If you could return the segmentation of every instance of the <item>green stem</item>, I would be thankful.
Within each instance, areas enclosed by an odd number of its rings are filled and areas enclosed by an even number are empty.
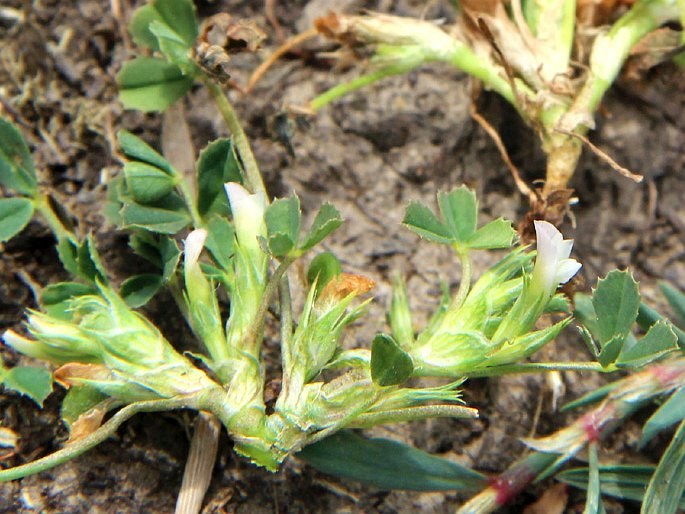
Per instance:
[[[473,273],[469,250],[463,250],[455,246],[454,248],[459,258],[462,269],[462,275],[458,290],[450,305],[449,310],[454,312],[460,308],[469,292]]]
[[[237,114],[227,97],[220,86],[208,77],[203,77],[203,81],[214,100],[233,138],[234,143],[243,165],[244,169],[246,185],[252,193],[263,192],[266,194],[266,190],[259,167],[253,153],[248,139],[243,129]]]
[[[265,287],[258,310],[257,309],[252,327],[246,332],[245,339],[248,341],[257,340],[261,340],[263,333],[264,327],[269,306],[277,294],[279,285],[289,266],[293,263],[295,259],[291,257],[286,257],[279,265],[277,269],[269,279]]]
[[[32,198],[35,208],[43,218],[59,242],[66,239],[76,240],[76,235],[71,230],[64,225],[58,216],[54,211],[48,199],[48,195],[39,194]]]
[[[507,374],[535,373],[539,372],[560,371],[590,371],[606,373],[614,372],[618,370],[617,366],[611,365],[604,367],[599,362],[585,362],[567,363],[562,362],[558,363],[528,363],[496,366],[463,374],[469,378],[477,378],[499,376]]]
[[[174,168],[174,175],[177,181],[177,185],[181,192],[190,213],[193,225],[196,228],[201,228],[204,226],[197,205],[195,198],[191,190],[182,173]]]
[[[598,36],[594,43],[590,60],[590,75],[566,117],[561,123],[562,127],[565,131],[573,131],[582,121],[592,120],[592,114],[597,108],[604,94],[615,80],[631,50],[639,40],[665,22],[678,19],[679,11],[675,0],[642,0],[637,3],[610,28],[609,32]]]
[[[426,406],[412,407],[387,411],[367,413],[359,415],[347,428],[370,428],[382,424],[395,423],[428,419],[439,417],[464,418],[478,418],[478,409],[455,405],[428,405]]]
[[[309,107],[312,111],[317,112],[330,103],[339,98],[357,90],[372,84],[387,77],[403,74],[408,72],[422,64],[420,61],[419,63],[403,64],[391,66],[386,66],[379,69],[363,75],[349,82],[340,84],[326,91],[315,98],[310,102]]]
[[[4,470],[0,470],[0,482],[14,480],[50,469],[76,457],[82,454],[101,443],[114,434],[122,424],[136,414],[142,412],[150,412],[170,410],[179,408],[190,407],[194,402],[194,397],[176,398],[138,402],[127,406],[118,411],[115,415],[98,429],[90,434],[69,444],[64,448],[45,457],[29,463]]]
[[[293,356],[291,354],[292,347],[293,325],[292,306],[289,283],[287,275],[283,274],[280,283],[280,326],[283,369],[288,369]]]

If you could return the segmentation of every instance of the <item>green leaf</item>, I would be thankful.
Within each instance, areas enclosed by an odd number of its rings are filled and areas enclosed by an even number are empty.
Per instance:
[[[164,157],[141,139],[133,134],[125,130],[120,130],[117,134],[118,143],[126,156],[132,159],[144,162],[162,170],[171,175],[175,174],[173,167]]]
[[[330,280],[339,275],[342,271],[342,265],[335,255],[329,252],[323,252],[315,257],[310,264],[307,273],[307,280],[310,285],[316,282],[317,296],[330,281]]]
[[[72,424],[77,421],[81,415],[89,411],[107,399],[109,397],[98,391],[95,387],[88,385],[73,385],[68,391],[61,405],[61,416],[71,431]]]
[[[477,223],[478,207],[475,193],[464,186],[462,186],[448,193],[442,192],[438,193],[438,203],[440,211],[455,241],[463,243],[469,240],[475,234]]]
[[[562,406],[560,410],[561,412],[565,412],[577,408],[597,403],[605,398],[618,384],[618,382],[612,382],[593,390],[579,398]]]
[[[603,367],[606,367],[615,361],[618,357],[626,340],[626,335],[618,335],[601,345],[601,350],[597,356],[598,360]]]
[[[305,237],[303,242],[298,249],[305,251],[311,248],[320,242],[338,228],[343,222],[342,218],[338,210],[332,204],[325,203],[321,207],[315,218],[311,228]]]
[[[391,336],[384,334],[377,334],[372,343],[371,364],[371,373],[372,379],[377,385],[384,386],[390,386],[402,384],[410,377],[414,369],[413,362],[411,358],[395,341]]]
[[[150,30],[150,24],[154,22],[162,23],[179,36],[189,49],[193,46],[198,35],[198,26],[193,2],[189,0],[156,0],[138,9],[134,13],[129,29],[136,44],[150,48],[154,50],[160,50],[157,38]]]
[[[184,206],[174,206],[177,208],[169,208],[150,206],[145,206],[134,203],[125,205],[121,212],[122,217],[125,227],[130,227],[141,228],[153,232],[165,234],[174,234],[188,226],[191,220],[189,215]]]
[[[388,319],[391,329],[393,337],[403,349],[410,349],[414,346],[415,338],[411,307],[409,302],[406,283],[402,276],[398,273],[393,278],[392,300],[390,309],[388,312]]]
[[[647,421],[643,427],[642,432],[642,437],[640,442],[640,446],[647,444],[655,435],[677,423],[685,419],[685,389],[682,388],[675,391],[656,411]]]
[[[186,75],[195,75],[199,70],[197,66],[192,59],[190,53],[190,49],[179,35],[168,27],[168,25],[158,21],[152,21],[149,26],[149,30],[156,36],[161,51],[170,62],[177,65]]]
[[[448,226],[439,221],[433,212],[426,206],[418,202],[411,202],[407,207],[403,221],[407,228],[418,235],[434,242],[450,244],[454,242],[454,238]]]
[[[385,439],[365,439],[349,431],[342,431],[306,447],[296,456],[320,471],[332,475],[356,480],[386,490],[441,491],[459,491],[472,492],[479,491],[487,485],[487,477],[451,461],[434,456],[405,444]]]
[[[637,283],[629,272],[616,270],[610,272],[604,279],[600,279],[596,288],[593,293],[593,304],[597,318],[598,338],[603,347],[609,341],[624,337],[628,334],[637,317],[640,299]]]
[[[637,322],[640,327],[641,328],[646,331],[658,321],[663,320],[667,321],[660,313],[648,306],[643,302],[641,302],[638,313]],[[685,331],[682,330],[669,322],[670,327],[676,335],[680,348],[685,350]]]
[[[5,387],[28,397],[42,407],[45,400],[52,390],[52,377],[50,372],[42,368],[27,366],[20,366],[4,371],[2,375],[2,383]]]
[[[676,324],[685,327],[685,295],[669,284],[663,282],[659,284],[662,293],[669,303],[676,317]]]
[[[141,162],[127,162],[124,166],[124,172],[126,179],[126,185],[131,194],[136,201],[145,204],[155,202],[167,195],[173,190],[176,184],[176,180],[165,171],[157,167]]]
[[[596,313],[592,301],[592,296],[584,293],[576,293],[574,296],[574,317],[581,322],[584,326],[595,338],[599,338],[599,330]]]
[[[0,118],[0,185],[24,195],[31,196],[37,192],[37,182],[36,173],[32,158],[27,145],[21,133],[12,123]]]
[[[129,244],[135,253],[139,255],[158,267],[162,274],[162,279],[164,283],[168,282],[174,274],[178,265],[181,253],[176,241],[170,237],[156,234],[143,230],[138,230],[130,237]]]
[[[644,337],[638,340],[636,344],[629,348],[625,344],[618,358],[616,364],[621,367],[640,368],[654,361],[662,358],[670,354],[678,349],[677,342],[677,337],[671,328],[670,324],[664,321],[659,321],[652,326]]]
[[[85,241],[79,245],[77,252],[78,276],[95,283],[95,282],[108,283],[107,275],[96,248],[92,235],[88,235]]]
[[[64,268],[72,274],[72,275],[79,276],[78,260],[78,244],[73,240],[69,238],[63,238],[58,242],[57,247],[58,256]]]
[[[163,284],[163,280],[161,276],[153,274],[141,274],[130,277],[123,282],[119,291],[120,295],[131,308],[138,308],[148,303],[161,288]]]
[[[675,514],[678,509],[685,490],[685,447],[685,421],[682,421],[675,433],[668,447],[661,458],[646,490],[643,503],[642,513],[652,512],[662,514]]]
[[[125,63],[118,75],[116,80],[119,87],[119,98],[126,109],[137,109],[145,112],[156,111],[162,111],[184,96],[190,89],[194,81],[193,77],[185,74],[177,65],[156,58],[146,57],[137,57],[132,61]]]
[[[606,466],[599,466],[600,487],[603,494],[626,500],[642,501],[647,486],[655,470],[655,466],[621,465],[610,465]],[[580,489],[587,489],[588,479],[588,467],[567,469],[556,475],[556,479]],[[681,508],[685,507],[685,501],[681,500]]]
[[[465,246],[472,249],[482,249],[486,250],[491,249],[507,248],[511,247],[516,237],[516,231],[513,229],[511,221],[501,218],[492,221],[476,231],[465,243]]]
[[[208,234],[205,245],[218,265],[225,271],[231,270],[232,257],[234,252],[235,233],[233,227],[224,217],[218,216],[212,216],[206,227]]]
[[[224,187],[225,182],[232,182],[243,183],[241,169],[230,138],[223,138],[213,141],[202,150],[196,165],[198,180],[198,209],[203,218],[210,213],[217,213],[223,216],[229,216],[230,208]]]
[[[589,447],[589,466],[588,483],[586,503],[583,513],[586,514],[605,514],[605,509],[601,499],[601,491],[599,469],[597,450],[597,442],[592,442]]]
[[[8,241],[22,230],[32,218],[34,211],[34,204],[29,198],[0,198],[0,243]]]
[[[162,266],[162,279],[164,283],[168,282],[174,275],[178,266],[181,254],[180,248],[175,240],[167,236],[159,236],[159,247],[158,245]]]
[[[299,238],[301,226],[301,214],[299,198],[295,195],[290,197],[276,200],[267,207],[265,214],[265,221],[267,226],[268,236],[268,246],[271,254],[277,257],[282,257],[286,255],[297,245]]]
[[[70,320],[73,316],[69,311],[71,300],[73,298],[90,294],[97,294],[98,290],[91,285],[75,282],[63,282],[50,285],[44,288],[41,293],[41,306],[48,315],[61,319]]]

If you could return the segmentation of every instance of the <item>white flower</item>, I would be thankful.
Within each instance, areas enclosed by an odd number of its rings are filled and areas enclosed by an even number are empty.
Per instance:
[[[231,208],[237,239],[240,245],[246,248],[253,248],[259,244],[257,238],[266,236],[266,227],[264,219],[264,215],[266,207],[266,195],[262,192],[251,194],[243,187],[239,183],[230,182],[225,184],[225,188]]]
[[[185,241],[184,252],[185,256],[184,258],[186,267],[189,266],[194,266],[198,260],[208,234],[206,229],[196,229],[188,235]]]
[[[558,285],[566,283],[577,273],[581,266],[579,262],[569,257],[573,244],[573,240],[564,240],[562,234],[548,221],[534,221],[537,238],[537,255],[531,285],[535,290],[552,294]]]

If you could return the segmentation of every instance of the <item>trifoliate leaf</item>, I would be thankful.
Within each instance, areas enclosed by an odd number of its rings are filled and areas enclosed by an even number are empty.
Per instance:
[[[478,209],[475,193],[464,186],[462,186],[448,193],[438,193],[438,202],[439,208],[445,222],[449,228],[454,240],[458,242],[465,242],[473,236],[476,230]]]
[[[4,119],[0,119],[0,185],[24,195],[31,196],[37,191],[37,182],[36,173],[32,158],[27,145],[22,135],[14,125]]]
[[[338,210],[333,205],[326,203],[319,210],[310,229],[299,248],[302,252],[311,248],[320,242],[338,228],[344,222]]]
[[[163,170],[155,166],[140,162],[129,162],[124,165],[124,172],[126,179],[126,185],[131,194],[136,201],[143,204],[151,203],[161,199],[172,191],[176,184],[176,179]]]
[[[162,111],[171,105],[186,94],[192,86],[194,78],[186,74],[175,64],[151,57],[137,57],[132,61],[125,63],[118,75],[116,80],[119,87],[119,99],[127,109],[137,109],[145,112],[156,111]]]
[[[408,228],[420,236],[432,241],[440,243],[452,243],[454,239],[449,227],[438,220],[434,213],[426,206],[418,202],[412,202],[407,206],[403,223]]]
[[[230,208],[224,187],[225,182],[233,182],[242,183],[241,168],[230,139],[223,138],[214,141],[207,145],[201,152],[196,165],[198,180],[198,210],[203,217],[211,213],[217,213],[223,216],[229,216]]]
[[[120,289],[119,294],[131,308],[139,308],[146,304],[161,288],[163,284],[163,280],[160,275],[150,274],[141,274],[130,277],[123,282]]]
[[[371,365],[371,375],[374,382],[381,386],[389,386],[403,384],[411,375],[414,368],[412,359],[394,340],[391,336],[384,334],[378,334],[374,339],[372,344]]]
[[[164,25],[170,30],[177,34],[179,38],[189,49],[193,46],[198,35],[198,26],[193,2],[189,0],[155,0],[136,10],[133,15],[129,29],[136,44],[155,50],[160,50],[158,39],[150,30],[150,25],[154,22]]]
[[[301,226],[301,214],[299,198],[295,195],[290,197],[276,200],[266,208],[265,218],[268,234],[268,248],[272,255],[279,257],[285,256],[297,245],[299,238]]]
[[[172,165],[159,153],[141,139],[133,134],[125,130],[120,130],[117,134],[118,143],[126,156],[132,159],[144,162],[156,167],[164,171],[169,175],[173,175],[174,171]]]
[[[34,210],[34,204],[29,198],[14,197],[16,198],[0,198],[0,243],[8,241],[22,230],[29,222],[33,216]]]
[[[52,390],[52,376],[46,369],[28,366],[20,366],[2,371],[2,384],[9,389],[15,391],[28,397],[42,407],[44,401]]]

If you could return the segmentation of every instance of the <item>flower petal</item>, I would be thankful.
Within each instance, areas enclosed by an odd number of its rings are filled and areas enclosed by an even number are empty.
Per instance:
[[[193,266],[198,260],[208,234],[206,229],[196,229],[188,235],[185,241],[184,253],[186,257],[184,257],[186,266]]]

